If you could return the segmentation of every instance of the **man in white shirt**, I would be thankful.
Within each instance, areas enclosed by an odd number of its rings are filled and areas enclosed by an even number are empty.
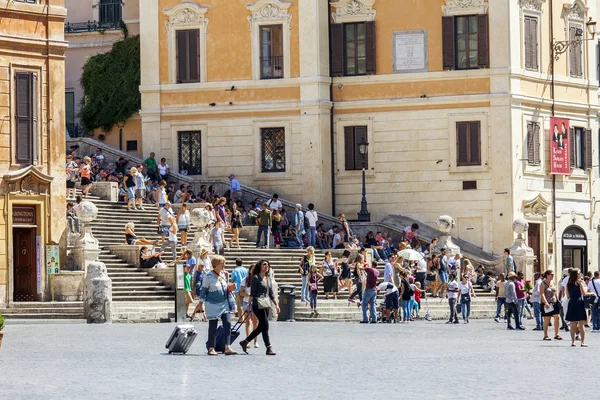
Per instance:
[[[314,211],[314,204],[310,203],[308,206],[308,210],[305,214],[305,217],[309,225],[307,234],[308,236],[308,245],[311,246],[316,247],[316,227],[318,219],[317,211]]]
[[[416,266],[415,280],[420,283],[421,287],[421,288],[425,288],[427,271],[427,262],[425,258],[421,258],[423,259],[419,260]]]
[[[417,232],[419,228],[418,224],[414,223],[410,226],[407,226],[404,230],[404,239],[411,243],[413,238],[417,235]]]
[[[540,304],[541,300],[541,296],[540,289],[542,281],[540,272],[536,272],[534,275],[534,287],[531,294],[531,301],[533,305],[534,314],[536,323],[536,327],[532,330],[537,331],[541,331],[543,330]]]
[[[278,198],[278,194],[276,193],[274,193],[272,199],[269,200],[267,204],[269,209],[273,211],[276,210],[280,210],[284,207],[283,206],[281,202]]]
[[[344,235],[344,234],[343,230],[338,230],[338,232],[334,235],[333,239],[332,246],[335,249],[341,249],[345,248],[343,239]]]
[[[566,313],[568,308],[568,304],[569,300],[566,295],[566,288],[569,280],[569,276],[572,269],[568,268],[569,269],[563,269],[563,278],[560,284],[559,283],[559,288],[558,299],[561,305],[560,315],[562,323],[561,329],[563,329],[567,332],[569,331],[569,327],[565,318]]]
[[[592,317],[592,332],[600,332],[600,272],[596,271],[595,270],[593,279],[591,279],[588,285],[588,290],[595,294],[595,297],[591,305]]]
[[[394,316],[393,322],[395,323],[398,321],[399,307],[399,292],[397,287],[391,282],[383,282],[376,288],[380,291],[386,291],[385,302],[385,321],[390,324],[392,321],[390,318],[391,310],[393,310]]]

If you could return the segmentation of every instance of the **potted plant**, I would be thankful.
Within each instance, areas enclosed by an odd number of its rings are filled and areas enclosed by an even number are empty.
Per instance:
[[[2,345],[2,341],[4,333],[3,331],[5,324],[5,319],[1,313],[0,314],[0,348]]]

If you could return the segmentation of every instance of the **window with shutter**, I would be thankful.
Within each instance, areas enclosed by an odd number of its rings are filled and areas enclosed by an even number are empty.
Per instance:
[[[354,170],[362,170],[363,167],[368,167],[368,155],[360,155],[359,146],[362,141],[367,141],[367,126],[346,126],[344,129],[344,148],[345,152],[344,156],[345,164],[345,170],[349,171]]]
[[[524,20],[524,41],[525,63],[525,68],[531,70],[537,71],[538,69],[538,19],[535,17],[526,16]]]
[[[376,74],[376,46],[375,25],[375,21],[369,21],[365,23],[366,37],[366,74],[371,75]]]
[[[283,63],[284,59],[283,52],[283,29],[282,25],[273,25],[269,26],[261,26],[260,31],[260,51],[261,49],[260,59],[261,79],[278,79],[284,77]]]
[[[584,168],[587,169],[591,169],[592,167],[592,132],[590,129],[586,129],[585,131],[584,150]]]
[[[481,145],[480,122],[457,122],[456,128],[457,148],[457,166],[468,166],[481,165]]]
[[[569,48],[569,56],[570,76],[575,77],[583,77],[582,64],[582,44],[576,39],[580,39],[581,37],[582,28],[576,25],[570,25],[569,30],[569,37],[572,42],[571,46]]]
[[[570,127],[569,132],[569,145],[570,161],[570,165],[572,168],[576,166],[575,135],[575,129],[574,127]]]
[[[17,72],[15,75],[15,95],[16,105],[15,109],[16,131],[16,162],[22,164],[31,164],[33,161],[33,149],[34,145],[33,134],[34,123],[33,98],[33,73],[27,72]]]
[[[331,32],[331,41],[330,45],[331,59],[331,76],[334,77],[344,76],[344,43],[343,24],[332,24],[330,28]]]
[[[442,48],[443,66],[444,70],[461,69],[489,68],[489,26],[487,14],[474,15],[448,16],[442,17]]]
[[[529,165],[540,165],[541,162],[540,157],[540,127],[539,123],[531,122],[531,121],[527,123],[527,160]]]
[[[189,30],[176,30],[176,52],[177,74],[177,83],[191,83],[200,81],[200,56],[199,41],[200,31],[197,29],[193,29]]]
[[[455,70],[455,17],[451,16],[443,16],[442,19],[442,43],[443,66],[444,70]]]

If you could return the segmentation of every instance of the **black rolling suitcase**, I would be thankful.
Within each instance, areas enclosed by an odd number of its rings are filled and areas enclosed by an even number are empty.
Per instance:
[[[196,338],[197,332],[193,324],[182,324],[176,326],[173,332],[167,341],[165,346],[168,350],[168,354],[175,353],[186,354],[189,350],[191,346]]]
[[[232,345],[236,341],[240,334],[239,330],[246,321],[250,316],[250,312],[245,311],[241,318],[239,319],[231,329],[231,339],[230,344]],[[226,343],[225,336],[225,332],[222,325],[217,328],[216,335],[215,346],[215,351],[220,352],[224,352]],[[207,340],[206,345],[207,350],[210,348],[209,344]]]

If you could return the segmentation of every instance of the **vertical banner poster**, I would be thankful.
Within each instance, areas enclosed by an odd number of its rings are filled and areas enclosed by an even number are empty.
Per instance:
[[[48,244],[50,245],[46,245],[46,272],[48,275],[57,274],[60,272],[59,245],[54,245]]]
[[[564,118],[550,117],[550,154],[551,174],[556,175],[570,175],[570,143],[569,139],[570,131],[569,120]]]
[[[37,293],[42,293],[41,282],[41,274],[42,274],[41,270],[42,266],[41,259],[41,239],[40,235],[36,235],[36,275]]]

